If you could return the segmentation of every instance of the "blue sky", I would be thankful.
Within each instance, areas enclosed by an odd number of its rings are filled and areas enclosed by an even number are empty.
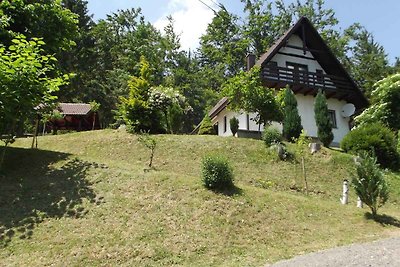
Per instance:
[[[101,0],[88,0],[89,11],[93,14],[96,20],[105,18],[107,14],[115,12],[119,9],[136,8],[141,7],[143,13],[148,21],[155,24],[157,28],[162,29],[166,22],[165,17],[171,14],[174,18],[177,32],[181,33],[181,41],[183,49],[194,49],[198,44],[198,38],[205,30],[208,24],[212,19],[214,13],[197,0],[115,0],[111,1]],[[385,49],[392,64],[395,57],[400,57],[400,39],[399,35],[400,23],[400,0],[325,0],[326,7],[333,8],[340,23],[339,25],[342,29],[347,27],[353,23],[358,22],[372,32],[375,38]],[[216,9],[216,2],[220,2],[230,11],[236,14],[241,14],[243,5],[239,0],[201,0]],[[286,0],[287,4],[292,1]]]

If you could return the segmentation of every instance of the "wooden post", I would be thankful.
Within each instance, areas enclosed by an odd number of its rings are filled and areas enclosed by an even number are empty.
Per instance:
[[[308,195],[308,186],[306,174],[305,162],[304,155],[302,158],[302,167],[303,175],[305,183],[306,194]]]
[[[348,180],[345,179],[343,182],[343,194],[341,199],[341,203],[344,205],[348,204],[348,195],[349,189],[348,184]]]

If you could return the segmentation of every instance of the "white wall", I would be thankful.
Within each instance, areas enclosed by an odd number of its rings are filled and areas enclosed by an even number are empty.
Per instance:
[[[298,104],[298,108],[304,130],[306,130],[308,136],[317,137],[317,127],[315,121],[314,106],[314,102],[315,98],[311,95],[305,96],[301,94],[297,94],[296,97]],[[345,118],[341,116],[342,107],[348,102],[344,101],[340,101],[332,98],[327,100],[328,109],[335,111],[337,127],[333,129],[334,138],[333,142],[339,143],[343,138],[349,131],[349,118]]]
[[[314,109],[314,97],[310,95],[305,96],[301,94],[297,94],[296,97],[298,104],[298,108],[302,125],[308,136],[317,137],[317,127],[315,122]],[[220,112],[213,122],[218,122],[218,136],[232,136],[232,133],[230,129],[229,121],[233,116],[239,119],[239,130],[247,130],[247,117],[245,112],[234,112],[226,108]],[[342,107],[348,102],[344,101],[340,101],[336,99],[327,99],[328,109],[335,111],[337,127],[333,129],[334,138],[333,142],[339,143],[349,131],[349,118],[345,118],[341,116]],[[252,113],[250,117],[249,131],[258,131],[260,127],[252,119],[256,117],[256,114]],[[276,122],[271,125],[281,131],[282,131],[282,125]],[[224,119],[225,115],[227,124],[226,131],[224,133]],[[262,124],[260,130],[263,131],[264,127]]]

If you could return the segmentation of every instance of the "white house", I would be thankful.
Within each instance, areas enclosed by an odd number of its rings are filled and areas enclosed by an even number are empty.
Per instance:
[[[256,61],[254,55],[248,55],[247,60],[247,69],[255,65],[260,66],[262,83],[266,88],[283,88],[289,85],[295,95],[298,105],[298,109],[303,127],[309,136],[317,137],[317,129],[314,117],[314,101],[319,88],[325,92],[333,126],[334,139],[332,144],[338,144],[350,130],[351,115],[356,114],[368,105],[368,101],[316,30],[307,18],[303,17],[294,25],[279,39],[275,42],[271,48]],[[248,114],[244,112],[234,112],[229,109],[229,102],[228,98],[223,98],[215,105],[209,113],[213,123],[218,126],[218,136],[232,136],[229,125],[229,120],[233,117],[239,118],[239,127],[238,136],[251,137],[258,137],[263,129],[263,125],[257,125],[254,120],[257,114]],[[273,123],[274,126],[281,130],[282,126],[278,123]]]

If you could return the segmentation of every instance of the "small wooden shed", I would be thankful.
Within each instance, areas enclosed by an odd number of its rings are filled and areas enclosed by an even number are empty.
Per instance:
[[[57,130],[65,130],[86,131],[94,129],[100,129],[100,124],[99,117],[97,112],[93,112],[90,104],[82,103],[59,103],[57,109],[63,117],[59,119],[54,119],[50,121],[50,127]]]

